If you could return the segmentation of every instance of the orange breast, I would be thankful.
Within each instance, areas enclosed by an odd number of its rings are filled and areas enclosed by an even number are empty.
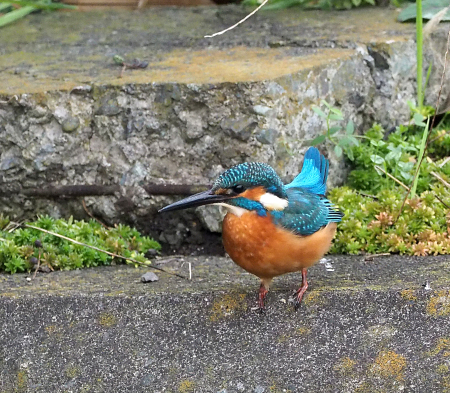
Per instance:
[[[226,214],[223,224],[223,241],[225,249],[235,263],[249,272],[261,278],[272,278],[276,276],[310,267],[318,261],[329,249],[336,230],[336,223],[331,223],[314,234],[307,236],[298,236],[287,230],[278,227],[273,224],[269,215],[261,217],[254,212],[248,212],[239,217],[231,213]]]

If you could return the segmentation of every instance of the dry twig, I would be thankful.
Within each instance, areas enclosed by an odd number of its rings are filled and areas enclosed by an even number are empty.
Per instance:
[[[151,268],[168,274],[176,276],[181,278],[186,279],[186,277],[176,273],[170,272],[158,267],[148,265],[148,264],[138,261],[136,259],[119,255],[99,248],[91,245],[86,244],[57,233],[53,232],[34,226],[26,224],[22,224],[21,226],[33,229],[52,235],[82,246],[87,247],[106,254],[115,257],[122,259],[131,261],[131,262]]]
[[[204,38],[211,38],[224,34],[224,33],[233,29],[245,21],[261,9],[268,1],[269,0],[264,0],[258,7],[245,17],[235,24],[221,31],[215,33],[211,35],[205,35]]]
[[[450,155],[448,158],[447,156],[441,164],[439,164],[439,166],[441,169],[446,163],[450,161]]]
[[[379,257],[385,256],[389,256],[392,254],[388,253],[378,253],[380,254],[375,254],[367,255],[364,259],[364,261],[372,261],[374,258]]]
[[[387,172],[382,168],[377,165],[374,165],[375,169],[379,170],[396,182],[401,186],[407,190],[409,191],[409,189],[406,185],[396,178]]]
[[[39,250],[38,264],[37,262],[36,267],[36,268],[33,275],[32,279],[35,279],[38,269],[39,270],[41,259],[41,250]]]
[[[436,198],[437,199],[447,208],[450,209],[450,206],[445,203],[435,192],[434,195]]]
[[[110,228],[105,224],[98,219],[88,210],[84,199],[83,198],[82,203],[83,207],[86,213],[89,216],[94,220],[100,224],[105,228],[109,230]]]
[[[443,184],[447,187],[450,188],[450,183],[449,183],[443,179],[440,175],[433,171],[431,171],[430,174],[437,179]]]

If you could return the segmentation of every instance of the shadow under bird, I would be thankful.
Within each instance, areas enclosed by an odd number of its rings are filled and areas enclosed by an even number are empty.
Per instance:
[[[290,183],[285,185],[272,167],[263,163],[245,163],[237,165],[227,170],[216,179],[211,189],[191,196],[167,206],[159,211],[163,212],[210,204],[225,206],[228,211],[223,223],[223,243],[226,251],[236,264],[261,279],[258,304],[261,311],[265,310],[265,301],[272,279],[277,276],[292,272],[302,271],[302,284],[294,296],[295,310],[299,307],[304,294],[308,287],[307,276],[307,269],[320,260],[330,247],[336,231],[337,223],[344,217],[325,196],[329,162],[316,148],[312,147],[306,152],[301,173]]]

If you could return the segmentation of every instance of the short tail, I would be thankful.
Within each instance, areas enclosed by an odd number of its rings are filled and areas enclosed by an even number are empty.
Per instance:
[[[329,163],[327,159],[320,153],[318,149],[314,147],[310,147],[305,154],[303,165],[301,172],[291,183],[286,185],[285,188],[302,188],[307,190],[312,193],[320,195],[324,195],[326,191],[326,184],[328,173]]]

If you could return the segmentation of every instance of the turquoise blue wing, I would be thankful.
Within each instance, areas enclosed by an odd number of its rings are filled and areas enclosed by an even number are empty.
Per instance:
[[[329,162],[315,147],[310,147],[305,154],[303,165],[301,172],[290,184],[285,185],[285,190],[292,188],[302,188],[314,194],[324,195],[326,191],[326,183],[328,174]]]
[[[282,211],[272,211],[271,214],[275,224],[295,233],[299,235],[310,235],[314,233],[331,222],[340,222],[344,214],[335,209],[332,203],[324,197],[298,188],[292,188],[287,190],[289,205]]]

